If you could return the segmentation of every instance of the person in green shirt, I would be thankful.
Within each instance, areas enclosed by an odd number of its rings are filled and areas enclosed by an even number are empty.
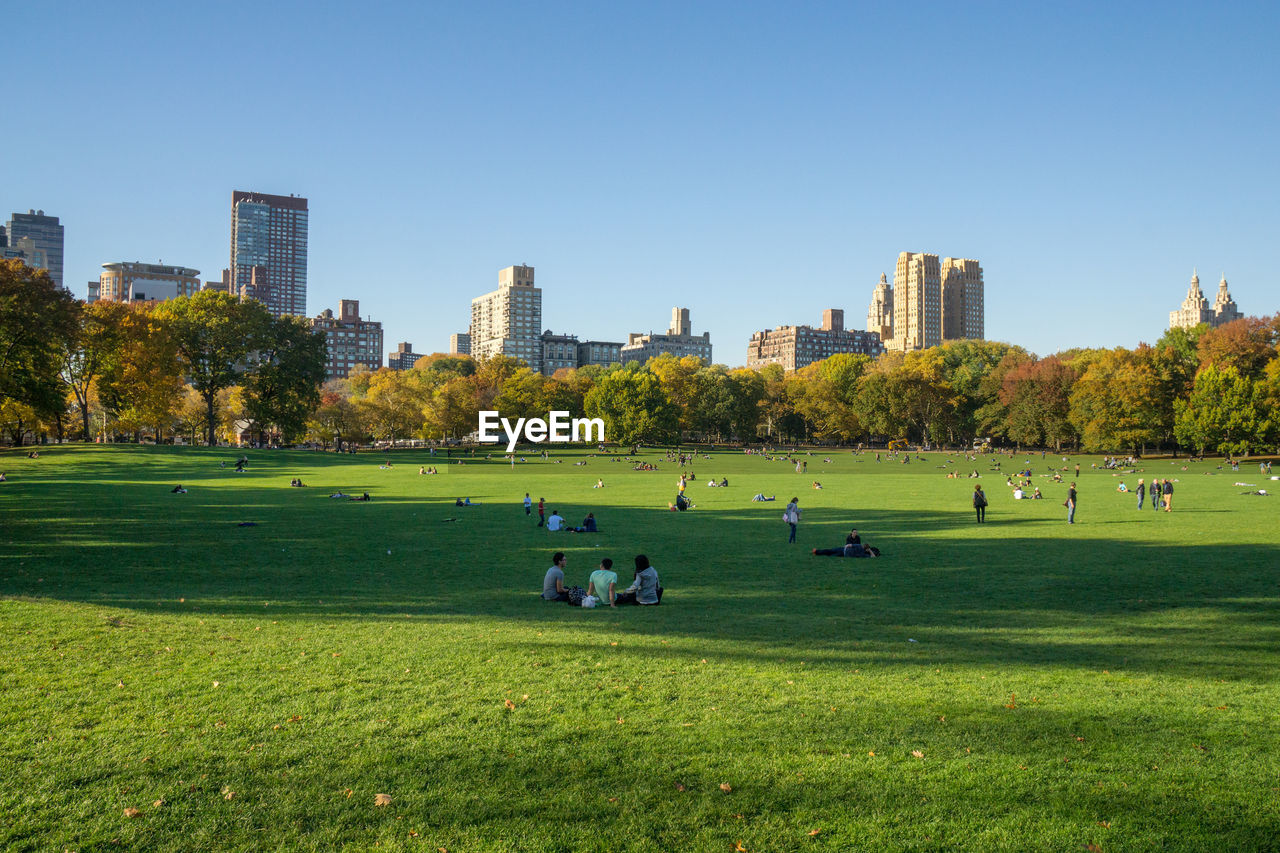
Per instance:
[[[611,559],[606,558],[601,561],[599,568],[590,574],[587,592],[599,599],[600,605],[616,606],[616,596],[617,574],[612,569],[613,564]]]

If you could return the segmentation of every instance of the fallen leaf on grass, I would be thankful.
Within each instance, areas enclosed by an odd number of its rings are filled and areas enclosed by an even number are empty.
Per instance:
[[[624,724],[624,718],[620,716],[616,718],[617,723],[621,725],[622,724]]]
[[[1207,748],[1202,745],[1196,744],[1195,743],[1194,748],[1203,752],[1207,752]]]
[[[746,849],[741,841],[736,841],[734,849],[736,853],[746,853]]]
[[[351,798],[353,795],[353,790],[348,788],[349,789],[345,789],[344,793],[346,798]]]
[[[720,790],[727,793],[732,791],[732,787],[727,783],[721,783],[719,786]]]
[[[1097,821],[1097,825],[1104,828],[1110,828],[1111,824],[1107,821]]]
[[[294,715],[289,718],[288,722],[297,722],[302,720],[301,715]]]
[[[823,829],[814,829],[808,832],[808,836],[815,836],[821,833]]]
[[[924,756],[923,752],[919,750],[913,750],[911,753],[912,756],[918,759],[922,759]]]
[[[608,798],[608,802],[614,803],[618,802],[618,798],[616,797],[612,797]]]
[[[165,805],[165,800],[164,802],[163,798],[157,800],[153,802],[153,808],[159,809]]]
[[[687,788],[681,783],[677,782],[675,785],[676,790],[679,792],[684,792]]]
[[[1009,709],[1016,709],[1016,694],[1011,693],[1010,702],[1004,706]]]
[[[1102,853],[1102,848],[1098,845],[1091,843],[1085,844],[1085,850],[1091,853]]]
[[[504,699],[505,707],[509,710],[514,710],[516,706],[512,700],[508,699]]]
[[[224,786],[221,791],[222,794],[227,801],[232,800],[236,796],[236,792],[230,789],[229,786]]]
[[[869,757],[875,757],[876,753],[873,751],[869,751],[868,754]]]
[[[129,818],[133,818],[137,817],[142,813],[138,808],[128,807],[123,810],[124,817]]]
[[[220,687],[220,681],[213,681],[212,685],[214,689]]]
[[[386,806],[392,803],[392,799],[390,795],[384,793],[380,793],[375,796],[375,806]]]
[[[419,837],[419,833],[415,831],[409,831],[409,836],[412,837]]]
[[[521,698],[521,701],[528,701],[531,695],[527,694],[523,694]]]

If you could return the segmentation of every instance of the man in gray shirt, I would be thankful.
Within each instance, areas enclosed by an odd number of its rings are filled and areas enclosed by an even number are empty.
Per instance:
[[[564,585],[564,570],[566,563],[566,558],[564,552],[556,552],[553,556],[553,564],[545,573],[542,595],[542,599],[549,601],[568,601],[568,592]]]

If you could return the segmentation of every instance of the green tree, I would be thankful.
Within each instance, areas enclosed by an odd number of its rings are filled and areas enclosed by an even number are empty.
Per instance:
[[[643,370],[619,370],[603,375],[585,398],[585,409],[588,417],[599,417],[605,421],[607,439],[625,444],[641,442],[660,443],[672,441],[679,432],[679,417],[677,407],[668,400],[656,375]]]
[[[260,348],[253,359],[254,365],[245,380],[248,416],[259,428],[259,435],[268,426],[274,427],[282,442],[293,442],[305,432],[307,419],[320,403],[320,387],[326,376],[327,348],[324,335],[312,329],[306,319],[297,317],[283,317],[269,321]]]
[[[1267,426],[1266,391],[1247,376],[1242,376],[1234,365],[1222,367],[1211,364],[1198,373],[1189,399],[1175,401],[1175,434],[1179,443],[1203,453],[1207,448],[1228,455],[1246,453],[1263,442]]]
[[[251,353],[271,345],[267,333],[272,317],[263,305],[253,300],[241,301],[222,291],[202,291],[193,295],[166,301],[157,308],[157,315],[168,324],[174,337],[182,367],[191,384],[205,399],[208,427],[207,441],[212,447],[216,442],[216,408],[218,393],[240,382],[249,368],[248,359]]]
[[[15,259],[0,260],[0,403],[10,400],[27,406],[37,415],[61,415],[66,409],[65,387],[60,376],[64,356],[71,349],[78,330],[79,305],[69,293],[54,283],[45,270],[36,271]]]

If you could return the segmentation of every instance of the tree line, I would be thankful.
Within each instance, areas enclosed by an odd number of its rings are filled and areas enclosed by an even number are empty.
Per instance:
[[[280,443],[308,441],[327,447],[378,440],[465,439],[476,430],[480,410],[497,410],[507,417],[539,417],[554,409],[604,419],[609,441],[659,443],[694,441],[858,444],[903,439],[915,444],[965,446],[988,439],[1000,445],[1140,453],[1157,449],[1238,454],[1273,449],[1280,443],[1280,317],[1240,319],[1219,328],[1170,329],[1154,345],[1108,349],[1074,349],[1041,358],[1014,345],[989,341],[957,341],[920,351],[879,356],[837,355],[787,375],[780,366],[734,369],[666,355],[647,362],[563,370],[548,378],[510,357],[426,356],[410,370],[358,370],[348,379],[324,382],[325,340],[302,318],[273,319],[261,304],[210,291],[149,306],[77,302],[41,274],[8,260],[0,272],[0,422],[14,441],[29,433],[107,440],[181,436],[210,443],[248,433],[254,441]]]

